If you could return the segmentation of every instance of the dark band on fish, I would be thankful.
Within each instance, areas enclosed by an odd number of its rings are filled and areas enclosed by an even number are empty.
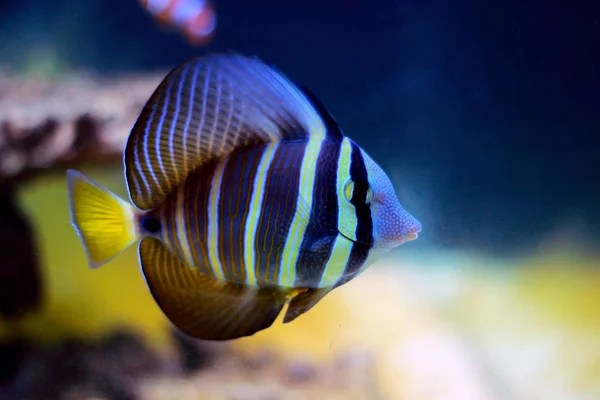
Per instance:
[[[278,281],[286,237],[290,229],[294,215],[299,188],[300,173],[300,164],[305,152],[305,143],[299,142],[292,145],[279,146],[276,150],[268,172],[264,195],[258,224],[256,242],[256,275],[259,283],[270,285]]]
[[[219,210],[219,240],[218,245],[220,250],[221,262],[226,278],[239,282],[246,282],[246,263],[244,257],[244,241],[240,234],[250,213],[257,210],[250,210],[250,203],[258,165],[265,149],[264,145],[247,149],[242,149],[231,154],[228,164],[223,173],[221,188]]]
[[[322,144],[317,163],[319,167],[316,172],[313,193],[313,205],[311,212],[309,224],[302,242],[300,255],[296,264],[296,276],[295,285],[317,288],[320,281],[328,259],[330,258],[335,237],[338,235],[337,227],[338,219],[338,202],[336,190],[332,190],[336,185],[338,162],[341,146],[341,141],[335,140],[327,140]],[[325,231],[320,227],[329,227],[330,231]]]
[[[214,275],[210,264],[208,244],[208,223],[209,219],[208,212],[208,208],[210,192],[210,185],[215,172],[217,163],[213,162],[203,169],[202,177],[194,174],[193,183],[187,184],[186,182],[187,193],[189,193],[184,209],[186,218],[191,236],[190,246],[194,255],[194,259],[197,266],[200,266],[201,270],[207,271],[210,276]]]
[[[368,174],[361,150],[354,142],[351,142],[352,150],[350,173],[351,178],[354,183],[354,187],[351,202],[356,208],[357,220],[356,235],[357,241],[369,247],[373,246],[373,225],[370,204],[366,204],[367,195],[370,187]]]
[[[352,154],[351,152],[350,176],[354,184],[351,201],[355,208],[357,224],[355,233],[357,240],[352,246],[349,257],[342,275],[335,285],[337,287],[342,285],[350,280],[359,273],[362,267],[367,259],[374,240],[373,235],[373,225],[370,204],[367,204],[367,199],[369,188],[369,177],[361,150],[355,143],[351,141]]]
[[[363,245],[359,243],[353,243],[351,252],[347,263],[344,269],[344,272],[340,279],[336,282],[335,287],[338,287],[346,283],[352,279],[360,272],[366,261],[370,252],[370,248]]]

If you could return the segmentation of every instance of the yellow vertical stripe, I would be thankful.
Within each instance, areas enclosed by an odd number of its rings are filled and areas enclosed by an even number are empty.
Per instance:
[[[301,168],[296,209],[288,234],[286,241],[279,271],[278,282],[280,286],[287,287],[293,287],[296,273],[296,263],[299,255],[299,251],[308,222],[313,200],[313,190],[318,157],[323,140],[325,136],[323,131],[312,134],[306,146]],[[306,206],[309,209],[303,211]]]
[[[323,288],[332,287],[342,276],[351,253],[353,242],[342,235],[338,234],[335,239],[330,257],[327,262],[319,283],[318,287]]]
[[[277,148],[277,144],[272,144],[267,146],[259,163],[254,181],[248,215],[246,221],[244,233],[245,237],[245,250],[246,280],[246,284],[254,286],[257,284],[256,276],[255,245],[258,223],[261,217],[262,211],[262,205],[265,192],[265,186],[270,166]]]
[[[210,263],[215,277],[220,280],[225,280],[225,278],[219,256],[218,248],[219,244],[219,202],[222,183],[223,173],[227,160],[228,159],[223,159],[217,166],[212,180],[209,197],[208,220],[208,250]]]
[[[176,215],[176,231],[178,239],[183,255],[185,261],[188,266],[194,266],[195,264],[194,260],[191,253],[190,244],[188,240],[188,235],[186,222],[184,210],[185,190],[185,184],[180,184],[177,196]]]
[[[351,177],[350,173],[351,157],[352,150],[350,142],[347,138],[344,138],[342,142],[339,159],[338,160],[337,178],[338,218],[338,230],[349,239],[356,241],[356,230],[358,223],[355,207],[349,202],[344,193],[344,187]]]

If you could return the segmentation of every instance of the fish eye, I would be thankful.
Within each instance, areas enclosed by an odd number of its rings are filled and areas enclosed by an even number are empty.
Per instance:
[[[369,204],[373,201],[374,197],[374,193],[372,188],[370,184],[369,184],[366,196],[365,204]]]
[[[351,180],[348,180],[344,187],[344,194],[345,198],[349,203],[353,204],[352,202],[352,198],[354,193],[355,187],[355,182]],[[374,192],[370,184],[366,184],[368,185],[364,203],[365,205],[369,204],[373,201],[374,197]]]
[[[352,180],[348,180],[344,187],[344,195],[346,200],[351,203],[352,196],[354,189],[354,183]]]

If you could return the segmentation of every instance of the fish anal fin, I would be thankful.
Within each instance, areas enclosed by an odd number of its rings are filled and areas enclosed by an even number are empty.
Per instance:
[[[229,340],[252,335],[272,325],[284,306],[286,298],[284,293],[274,288],[261,289],[231,282],[221,282],[186,265],[165,247],[163,243],[153,238],[144,238],[139,249],[142,269],[151,293],[164,314],[182,331],[194,337],[207,340]]]
[[[283,323],[287,323],[291,322],[301,315],[305,313],[315,306],[318,302],[322,300],[325,295],[330,292],[331,288],[312,288],[302,291],[293,297],[290,302],[283,320]]]

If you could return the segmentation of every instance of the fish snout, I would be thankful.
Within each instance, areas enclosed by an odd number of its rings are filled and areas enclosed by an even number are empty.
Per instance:
[[[405,232],[403,236],[403,243],[405,242],[414,240],[418,238],[418,234],[421,232],[422,226],[420,222],[416,218],[409,214],[408,217],[409,217],[405,227],[403,227],[402,231]]]
[[[375,240],[375,246],[385,248],[393,248],[410,241],[417,239],[422,228],[421,224],[416,218],[400,207],[394,209],[382,214],[382,218],[378,221]]]

